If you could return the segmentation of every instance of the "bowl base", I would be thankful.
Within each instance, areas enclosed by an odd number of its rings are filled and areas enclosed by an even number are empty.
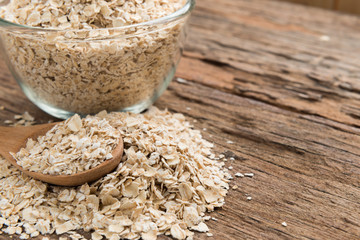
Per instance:
[[[126,112],[141,113],[152,105],[160,96],[166,89],[174,76],[176,70],[177,64],[174,64],[171,69],[167,75],[164,79],[162,84],[155,91],[151,98],[147,99],[136,104],[128,107],[117,110],[111,110],[117,112]],[[38,99],[35,93],[30,89],[19,81],[17,81],[25,94],[35,105],[45,112],[57,118],[62,119],[67,119],[77,113],[73,112],[65,110],[49,104]],[[89,114],[85,114],[78,113],[83,118]],[[16,75],[15,76],[16,79]]]

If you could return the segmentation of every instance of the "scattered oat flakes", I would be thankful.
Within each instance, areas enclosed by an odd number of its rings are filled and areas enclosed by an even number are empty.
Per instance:
[[[282,226],[287,227],[287,223],[284,221],[283,223],[282,221]]]
[[[69,235],[70,239],[74,240],[78,240],[85,239],[81,234],[74,232],[73,232],[69,231],[71,232],[67,232],[71,234]]]
[[[234,142],[230,140],[228,140],[227,143],[229,144],[233,144]]]
[[[326,35],[321,35],[323,36],[320,36],[319,40],[322,41],[330,41],[331,38],[330,37]]]
[[[218,221],[218,219],[214,217],[210,218],[215,221]]]
[[[21,233],[19,237],[21,239],[29,239],[30,238],[29,234],[23,233]]]
[[[228,174],[222,163],[209,159],[213,145],[202,138],[200,132],[193,129],[182,114],[174,114],[151,107],[145,114],[121,113],[99,114],[122,134],[124,142],[124,157],[116,170],[93,183],[75,187],[59,187],[40,182],[22,174],[4,159],[0,157],[0,207],[1,211],[0,224],[0,230],[11,229],[22,226],[26,234],[22,233],[23,237],[68,232],[73,240],[82,238],[73,231],[82,229],[86,231],[93,231],[92,235],[93,239],[148,239],[156,239],[156,235],[167,234],[179,239],[192,239],[193,234],[190,230],[208,232],[208,227],[203,223],[206,211],[212,211],[217,207],[223,206],[227,192],[229,188],[226,178]],[[73,129],[78,129],[79,125],[74,122]]]
[[[244,176],[249,177],[253,177],[254,175],[254,173],[245,173]]]
[[[238,189],[238,187],[239,186],[235,185],[231,188],[234,190]]]
[[[238,177],[244,177],[244,174],[243,174],[239,172],[235,173],[235,176]]]
[[[207,233],[205,234],[209,237],[212,237],[214,235],[211,233]]]
[[[95,167],[106,160],[112,158],[111,152],[117,146],[120,136],[118,131],[109,125],[108,121],[89,116],[81,120],[79,115],[75,115],[64,122],[57,124],[43,136],[38,137],[36,141],[29,139],[25,148],[20,149],[19,153],[12,154],[16,159],[18,164],[28,171],[39,172],[46,174],[57,175],[68,175],[87,170]]]
[[[1,105],[0,108],[0,110],[4,110],[5,108],[5,107]]]
[[[91,239],[94,240],[101,240],[103,238],[102,235],[96,232],[93,232],[91,235]]]
[[[253,197],[249,196],[247,198],[248,201],[252,200],[252,198]]]
[[[14,119],[18,120],[21,119],[22,119],[22,115],[14,115]]]
[[[186,234],[185,230],[181,228],[179,224],[175,224],[171,226],[171,235],[176,239],[180,239],[178,240],[185,239],[187,235]]]
[[[176,81],[180,83],[187,83],[188,81],[186,79],[180,78],[176,78]]]
[[[209,216],[204,216],[202,219],[206,221],[210,220],[211,218],[211,216],[207,215]]]
[[[14,124],[13,121],[9,120],[7,120],[6,119],[5,124],[8,124],[12,126],[21,126],[19,125],[28,126],[33,125],[35,122],[35,118],[28,113],[29,112],[24,112],[24,113],[20,115],[16,115],[15,114],[14,119],[17,120]]]
[[[199,225],[191,227],[190,229],[193,230],[200,232],[208,232],[209,230],[209,229],[205,223],[203,222],[202,221]]]
[[[229,160],[234,161],[236,159],[234,157],[230,157]]]
[[[26,121],[27,121],[31,122],[35,120],[36,119],[27,112],[26,112],[20,117],[23,119]]]
[[[229,166],[228,169],[231,170],[234,168],[231,166]]]

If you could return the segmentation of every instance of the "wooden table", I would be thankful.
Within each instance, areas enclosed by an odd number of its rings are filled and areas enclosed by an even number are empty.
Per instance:
[[[193,124],[199,129],[207,128],[203,132],[204,137],[216,144],[216,151],[237,160],[226,162],[226,166],[233,166],[232,172],[255,173],[253,178],[235,178],[230,185],[239,185],[238,189],[229,191],[226,206],[210,214],[219,220],[208,222],[214,237],[208,238],[203,234],[196,234],[194,239],[360,239],[360,27],[360,18],[348,15],[275,1],[255,0],[198,0],[191,22],[190,32],[185,53],[176,75],[188,81],[173,81],[168,89],[155,105],[176,112],[184,113],[190,120],[198,120]],[[52,119],[28,101],[2,62],[0,76],[0,104],[6,107],[0,113],[0,121],[12,119],[14,114],[29,111],[40,123]],[[249,195],[253,200],[246,200]],[[286,221],[287,227],[281,225]]]

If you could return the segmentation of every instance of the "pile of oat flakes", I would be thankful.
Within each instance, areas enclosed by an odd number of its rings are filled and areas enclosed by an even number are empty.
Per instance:
[[[25,148],[21,148],[16,154],[11,153],[16,160],[18,165],[22,166],[25,170],[53,175],[69,175],[88,170],[97,166],[103,162],[113,157],[111,153],[118,143],[120,138],[120,133],[105,120],[90,116],[82,119],[76,114],[64,122],[58,123],[43,136],[39,136],[36,140],[30,139],[27,142]]]
[[[133,24],[142,23],[170,15],[184,6],[187,0],[115,0],[111,1],[101,0],[41,0],[37,1],[25,0],[10,0],[9,4],[0,7],[0,17],[8,21],[28,26],[46,29],[56,29],[60,31],[14,30],[10,28],[1,29],[0,34],[6,55],[26,91],[30,93],[33,101],[71,112],[75,112],[83,114],[94,114],[102,110],[114,111],[138,105],[151,103],[167,85],[166,78],[175,67],[179,59],[185,34],[183,26],[187,18],[181,18],[177,20],[156,25],[135,26],[130,28],[114,28]]]
[[[212,144],[204,140],[198,130],[193,130],[190,124],[182,114],[173,114],[153,107],[143,114],[123,113],[99,113],[97,117],[109,121],[110,125],[121,132],[124,142],[124,153],[122,161],[116,170],[90,185],[86,184],[78,187],[59,187],[46,184],[28,177],[22,174],[0,157],[0,227],[5,233],[14,234],[19,234],[21,239],[54,233],[58,234],[69,233],[73,239],[83,238],[75,230],[81,229],[92,232],[91,239],[137,239],[141,238],[147,240],[156,239],[159,234],[170,235],[176,239],[192,239],[193,234],[192,230],[205,232],[209,230],[204,221],[208,219],[205,215],[205,211],[213,211],[215,207],[221,207],[224,203],[224,198],[229,188],[228,181],[231,177],[223,168],[224,163],[210,159]]]

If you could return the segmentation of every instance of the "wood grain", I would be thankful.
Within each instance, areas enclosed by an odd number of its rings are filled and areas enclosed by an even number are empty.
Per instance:
[[[304,4],[309,6],[313,6],[330,9],[334,9],[336,1],[337,0],[283,0],[281,1],[285,1],[293,3]],[[354,2],[357,0],[349,0]],[[340,0],[342,1],[344,0]]]
[[[255,173],[254,178],[235,178],[231,185],[239,186],[238,190],[230,190],[224,208],[211,213],[219,221],[210,221],[209,226],[214,236],[209,238],[204,234],[196,234],[194,239],[360,239],[360,151],[359,147],[360,139],[360,33],[358,29],[360,18],[353,16],[287,3],[262,0],[198,0],[197,6],[191,19],[190,32],[185,53],[176,75],[187,81],[173,81],[168,89],[155,105],[176,112],[184,113],[197,129],[207,128],[202,132],[205,138],[215,143],[217,153],[223,153],[228,157],[235,157],[234,161],[227,161],[225,166],[233,166],[232,172]],[[43,123],[51,118],[39,110],[26,99],[5,68],[1,64],[0,81],[0,104],[7,108],[0,112],[1,121],[12,118],[13,114],[28,111]],[[252,196],[252,201],[247,200],[247,196]],[[0,239],[9,239],[4,234]],[[287,227],[281,225],[285,220]],[[170,239],[163,236],[159,239]]]
[[[336,6],[338,10],[354,14],[359,14],[360,12],[360,2],[356,0],[337,0],[337,2]]]

